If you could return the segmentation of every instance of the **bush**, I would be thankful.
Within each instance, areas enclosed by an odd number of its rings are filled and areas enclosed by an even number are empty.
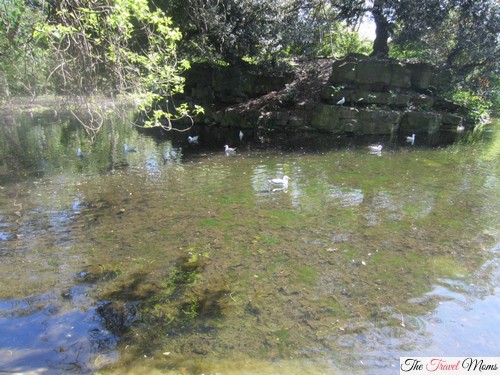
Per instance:
[[[492,107],[492,103],[488,100],[480,96],[469,90],[460,89],[450,94],[451,99],[456,103],[459,104],[465,108],[467,112],[466,114],[474,123],[479,124],[485,121],[485,119],[488,119]]]

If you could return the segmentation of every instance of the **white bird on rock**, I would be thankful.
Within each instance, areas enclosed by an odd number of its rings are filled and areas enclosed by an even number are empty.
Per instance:
[[[406,138],[406,142],[408,142],[412,144],[410,145],[414,145],[415,141],[415,134],[412,134],[412,136],[407,136]]]
[[[335,104],[339,105],[343,105],[344,104],[346,100],[345,101],[345,97],[343,97]]]
[[[231,155],[235,154],[236,150],[236,148],[231,148],[227,145],[224,146],[225,150],[225,154],[227,155]]]
[[[239,136],[240,142],[244,136],[244,134],[240,129],[239,134]]]

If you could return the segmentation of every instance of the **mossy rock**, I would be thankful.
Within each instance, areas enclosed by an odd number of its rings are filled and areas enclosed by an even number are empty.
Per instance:
[[[395,111],[371,110],[359,110],[359,122],[360,126],[354,131],[357,134],[389,135],[397,133],[399,125],[400,113]]]
[[[407,67],[411,73],[411,87],[416,90],[425,90],[429,88],[431,84],[434,74],[434,67],[427,63],[416,63],[412,64],[408,64]]]
[[[403,114],[399,128],[400,132],[411,134],[415,133],[418,134],[434,134],[438,132],[441,124],[441,117],[439,114],[432,112],[412,112],[406,112]]]
[[[316,129],[333,133],[342,133],[351,130],[346,128],[346,124],[354,124],[357,120],[357,112],[352,108],[335,105],[321,104],[318,107],[311,121],[311,126]]]

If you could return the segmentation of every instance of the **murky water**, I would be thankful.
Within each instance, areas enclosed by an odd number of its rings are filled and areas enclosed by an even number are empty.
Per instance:
[[[245,134],[240,141],[238,128],[221,133],[196,128],[189,133],[145,134],[132,127],[126,118],[107,123],[93,142],[71,119],[49,116],[4,116],[0,128],[0,332],[0,372],[49,373],[174,373],[191,374],[372,373],[384,373],[399,366],[399,356],[414,355],[480,356],[495,355],[500,331],[500,228],[498,217],[500,205],[499,130],[480,140],[437,149],[392,143],[386,138],[381,155],[369,154],[366,140],[339,139],[325,136]],[[287,175],[291,178],[287,189],[271,186],[268,179]],[[187,134],[200,134],[200,144],[188,144]],[[225,156],[223,144],[237,147],[236,155]],[[135,146],[136,152],[125,151],[124,144]]]

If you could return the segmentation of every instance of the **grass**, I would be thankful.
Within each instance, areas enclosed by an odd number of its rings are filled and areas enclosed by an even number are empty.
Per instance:
[[[312,285],[316,284],[317,280],[317,276],[318,272],[316,268],[311,267],[303,265],[296,265],[294,268],[297,273],[296,280],[297,283],[305,285]]]
[[[461,277],[467,274],[467,268],[462,265],[454,258],[450,256],[436,256],[427,260],[428,270],[433,272],[436,275],[441,278],[454,278]]]

